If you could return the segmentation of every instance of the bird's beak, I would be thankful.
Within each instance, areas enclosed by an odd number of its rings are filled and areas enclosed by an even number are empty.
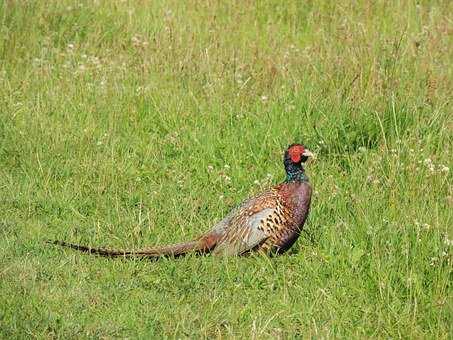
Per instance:
[[[306,149],[305,149],[303,154],[302,155],[306,157],[316,159],[315,153],[314,155],[311,151],[310,151]]]

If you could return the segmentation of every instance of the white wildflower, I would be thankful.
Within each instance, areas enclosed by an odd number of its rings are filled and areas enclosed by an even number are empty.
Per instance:
[[[435,167],[431,159],[429,158],[428,158],[423,161],[423,162],[426,167],[432,172],[436,171],[435,170]]]
[[[449,171],[449,167],[448,167],[444,165],[440,165],[439,171],[442,172],[448,173]]]

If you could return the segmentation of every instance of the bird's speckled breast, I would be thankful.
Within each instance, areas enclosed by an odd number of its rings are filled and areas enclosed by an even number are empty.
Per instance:
[[[294,182],[284,183],[279,188],[279,194],[281,195],[284,206],[284,210],[287,212],[288,218],[285,228],[282,228],[277,235],[273,238],[272,247],[277,253],[282,253],[289,249],[292,246],[299,236],[308,215],[310,207],[312,191],[310,184],[307,182],[300,182],[296,181]]]
[[[281,191],[287,191],[287,193],[281,193],[288,197],[284,200],[288,205],[288,207],[293,213],[294,222],[298,227],[302,227],[308,215],[310,207],[311,201],[312,190],[311,185],[307,182],[294,182],[292,183],[287,183],[285,190]]]

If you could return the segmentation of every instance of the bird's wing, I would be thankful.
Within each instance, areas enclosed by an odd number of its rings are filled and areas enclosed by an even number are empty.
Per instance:
[[[267,220],[274,216],[277,206],[277,198],[274,192],[267,192],[245,202],[241,206],[234,210],[218,225],[217,230],[222,229],[222,234],[212,254],[233,255],[240,255],[252,249],[267,239],[270,235],[270,231],[266,226]]]

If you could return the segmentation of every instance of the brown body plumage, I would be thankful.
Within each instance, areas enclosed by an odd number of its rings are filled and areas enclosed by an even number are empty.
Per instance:
[[[284,155],[284,163],[287,177],[284,182],[258,195],[247,200],[231,212],[209,232],[192,241],[178,244],[148,248],[134,251],[130,250],[110,250],[77,245],[61,241],[48,241],[54,244],[67,247],[92,254],[109,257],[138,257],[155,258],[163,256],[179,256],[189,253],[211,253],[215,255],[243,255],[254,251],[268,253],[283,253],[291,247],[299,236],[309,212],[312,191],[302,165],[312,154],[300,144],[294,144],[289,146]]]

